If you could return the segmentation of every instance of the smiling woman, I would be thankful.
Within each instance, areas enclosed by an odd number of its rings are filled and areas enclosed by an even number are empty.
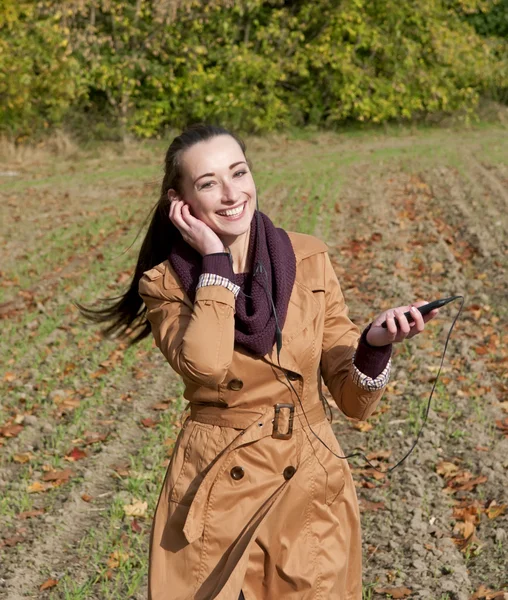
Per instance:
[[[341,410],[350,418],[364,420],[374,412],[389,378],[392,344],[417,335],[437,311],[423,317],[413,306],[410,320],[404,314],[408,305],[383,312],[361,333],[351,320],[325,244],[317,238],[277,228],[267,216],[256,209],[256,189],[243,142],[223,128],[199,125],[185,131],[170,144],[160,198],[141,248],[130,289],[113,306],[100,310],[82,309],[83,313],[96,321],[114,321],[104,332],[128,334],[143,329],[131,344],[152,332],[157,346],[183,381],[190,412],[178,437],[159,498],[151,530],[148,596],[150,600],[236,600],[311,599],[362,600],[361,534],[358,504],[352,474],[326,417],[321,390],[322,379]]]

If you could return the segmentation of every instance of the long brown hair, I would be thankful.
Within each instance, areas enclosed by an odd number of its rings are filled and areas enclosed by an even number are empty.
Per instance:
[[[173,188],[180,194],[182,177],[181,157],[184,152],[195,144],[222,135],[228,135],[234,138],[240,146],[244,154],[246,153],[245,143],[235,134],[220,126],[199,124],[189,127],[172,141],[165,155],[165,172],[162,182],[159,200],[153,207],[143,223],[142,229],[151,216],[151,221],[141,247],[131,283],[124,294],[103,300],[110,305],[96,310],[76,302],[74,303],[84,317],[96,323],[110,322],[108,326],[101,331],[104,337],[116,336],[129,339],[129,345],[134,344],[150,334],[151,326],[146,317],[146,308],[138,292],[138,283],[143,273],[164,261],[168,257],[173,241],[182,235],[169,219],[169,206],[168,191]],[[127,337],[136,330],[141,330],[135,337]]]

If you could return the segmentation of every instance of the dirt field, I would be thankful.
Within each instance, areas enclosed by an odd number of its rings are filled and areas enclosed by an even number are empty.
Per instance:
[[[351,460],[361,504],[364,532],[364,599],[401,598],[452,600],[508,598],[508,517],[506,506],[508,456],[507,267],[508,249],[508,137],[506,128],[491,126],[468,131],[436,130],[412,133],[298,136],[249,141],[262,209],[279,225],[319,236],[327,242],[353,320],[363,327],[382,309],[419,298],[430,300],[454,294],[465,295],[464,311],[453,333],[425,428],[413,454],[388,477],[366,467],[361,458]],[[0,598],[103,599],[142,599],[146,597],[147,545],[151,518],[185,406],[178,381],[150,338],[131,349],[114,341],[102,341],[96,328],[82,322],[72,301],[87,303],[122,293],[131,276],[140,239],[134,239],[159,191],[164,144],[157,143],[121,148],[106,146],[51,155],[42,149],[4,156],[0,173],[1,214],[0,349]],[[384,468],[397,462],[411,446],[420,427],[447,333],[459,304],[444,308],[423,336],[397,347],[391,383],[378,411],[367,423],[355,423],[334,412],[336,433],[346,453],[360,449]]]

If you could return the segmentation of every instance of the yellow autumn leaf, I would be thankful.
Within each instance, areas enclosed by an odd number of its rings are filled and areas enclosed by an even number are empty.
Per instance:
[[[127,516],[140,517],[145,517],[148,506],[147,502],[135,499],[133,499],[132,504],[124,505],[124,512]]]

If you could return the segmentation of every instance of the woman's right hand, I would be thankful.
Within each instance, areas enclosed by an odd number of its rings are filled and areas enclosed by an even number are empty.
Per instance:
[[[202,221],[198,219],[191,214],[189,205],[182,201],[174,199],[170,204],[169,217],[172,222],[177,228],[186,242],[203,256],[207,254],[218,253],[224,252],[224,246],[215,232],[207,225]]]

